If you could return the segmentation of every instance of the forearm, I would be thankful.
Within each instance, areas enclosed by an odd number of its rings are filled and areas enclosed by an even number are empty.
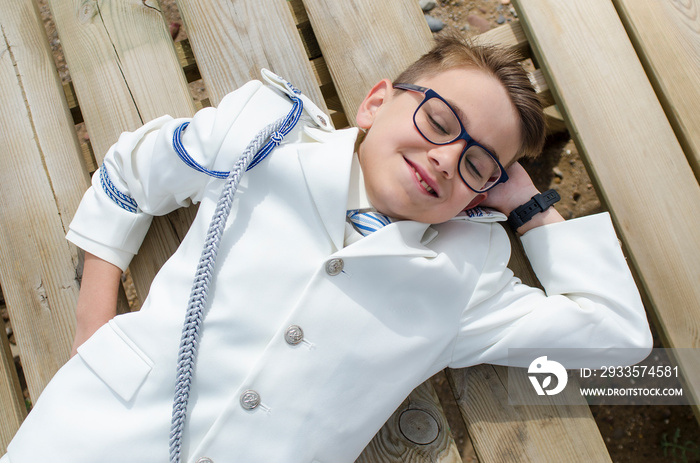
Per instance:
[[[531,219],[515,230],[521,236],[532,229],[541,226],[561,222],[565,220],[561,215],[554,207],[550,208],[533,216]],[[504,215],[509,215],[513,210],[529,201],[534,196],[540,192],[532,185],[530,188],[526,188],[517,192],[503,209]]]
[[[516,208],[526,203],[535,195],[540,193],[534,185],[532,181],[520,164],[516,163],[508,169],[508,174],[510,178],[506,183],[490,191],[486,199],[482,204],[496,209],[508,216]],[[528,221],[517,229],[516,232],[521,235],[534,228],[545,225],[564,221],[564,219],[552,206],[546,211],[536,214]]]
[[[76,309],[76,333],[73,345],[72,355],[76,353],[78,347],[86,340],[100,327],[116,315],[117,299],[121,276],[121,269],[114,265],[87,252],[86,251],[82,283]]]

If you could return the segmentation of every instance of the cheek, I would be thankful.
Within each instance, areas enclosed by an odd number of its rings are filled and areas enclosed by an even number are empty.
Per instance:
[[[457,208],[459,213],[460,212],[468,207],[474,201],[478,194],[469,189],[461,180],[457,180],[461,183],[459,183],[451,201],[450,201],[456,210]]]

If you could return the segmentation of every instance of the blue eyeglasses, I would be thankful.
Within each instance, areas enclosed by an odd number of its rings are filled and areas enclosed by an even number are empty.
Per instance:
[[[429,142],[436,145],[445,145],[453,143],[459,140],[465,140],[466,144],[459,158],[458,169],[461,179],[470,189],[478,193],[484,192],[509,179],[505,170],[495,155],[477,142],[468,134],[459,118],[451,106],[437,93],[431,89],[411,84],[393,83],[394,88],[423,94],[424,98],[416,110],[413,117],[414,124],[419,133]]]

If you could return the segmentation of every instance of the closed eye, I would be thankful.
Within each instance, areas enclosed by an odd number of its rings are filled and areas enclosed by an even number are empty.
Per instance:
[[[431,126],[435,131],[440,133],[442,135],[449,135],[449,131],[438,122],[432,115],[428,114],[428,119]]]
[[[476,179],[482,179],[483,177],[481,173],[477,168],[471,161],[469,157],[470,156],[464,156],[464,164],[467,169],[474,174]]]

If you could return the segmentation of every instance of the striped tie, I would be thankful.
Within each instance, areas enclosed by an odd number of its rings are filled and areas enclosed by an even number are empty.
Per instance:
[[[347,210],[347,215],[356,230],[364,236],[368,235],[391,223],[391,219],[387,216],[378,212],[366,211],[368,212],[361,212],[358,210]]]

